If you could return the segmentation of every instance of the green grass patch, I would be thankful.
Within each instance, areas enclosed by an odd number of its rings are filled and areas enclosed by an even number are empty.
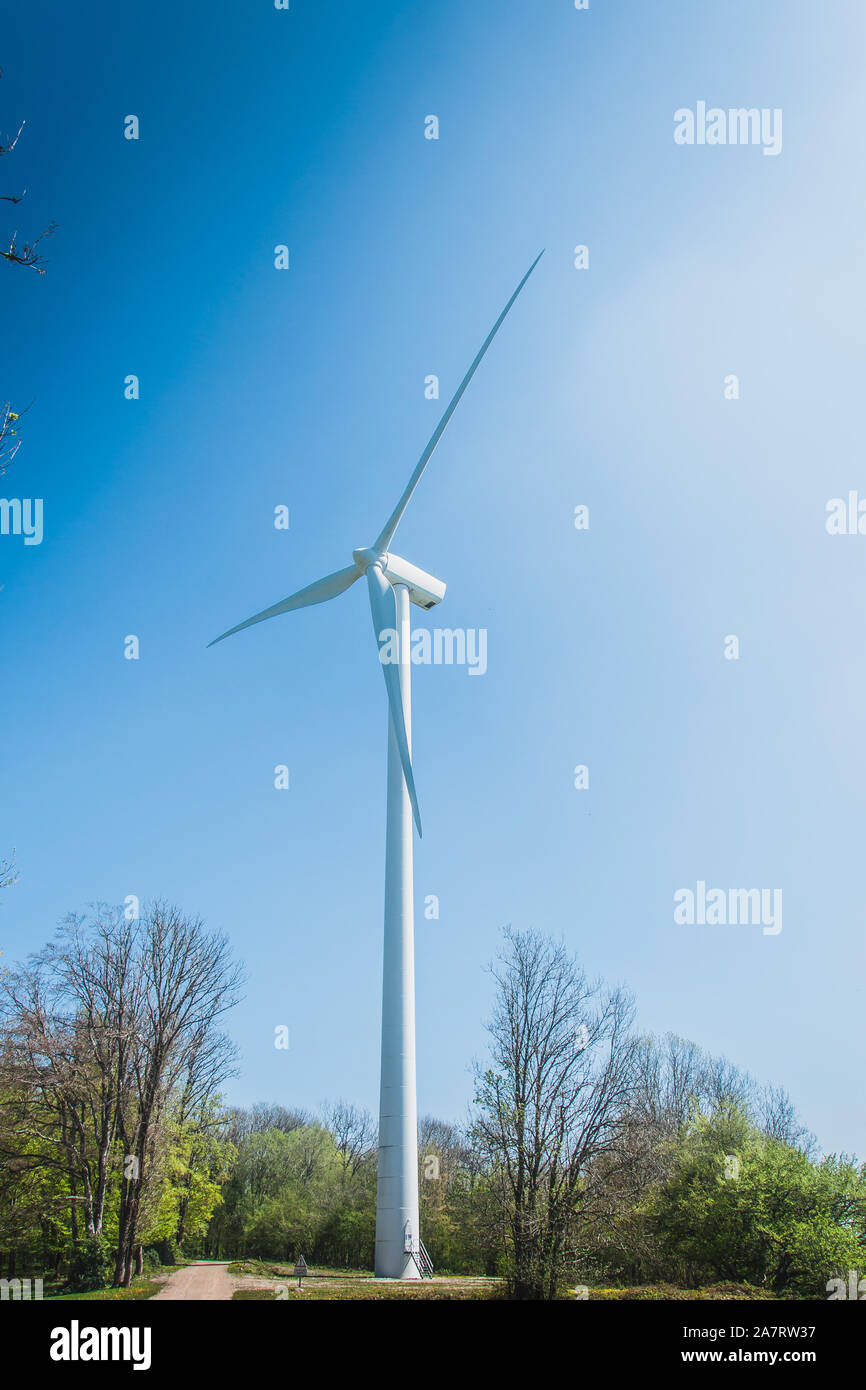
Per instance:
[[[299,1288],[292,1264],[245,1258],[229,1265],[229,1274],[246,1277],[260,1286],[236,1291],[233,1298],[240,1301],[393,1301],[501,1301],[507,1297],[504,1279],[484,1276],[438,1275],[431,1281],[385,1281],[375,1279],[372,1271],[319,1267],[312,1269]],[[689,1289],[666,1283],[616,1287],[589,1287],[588,1300],[595,1301],[777,1301],[784,1296],[750,1284],[729,1282]],[[575,1284],[560,1287],[556,1301],[575,1301]]]
[[[159,1271],[134,1278],[131,1286],[127,1288],[108,1286],[98,1290],[83,1292],[58,1291],[46,1295],[44,1301],[144,1301],[151,1298],[160,1291],[169,1275],[186,1265],[179,1264],[172,1266],[164,1266]]]
[[[588,1301],[778,1301],[779,1296],[766,1289],[746,1284],[722,1283],[692,1289],[688,1289],[665,1283],[648,1285],[623,1287],[589,1287]],[[575,1285],[560,1290],[558,1299],[564,1301],[575,1299]]]
[[[292,1264],[249,1259],[231,1263],[229,1274],[244,1276],[256,1281],[260,1287],[235,1291],[234,1299],[262,1301],[457,1301],[502,1299],[504,1292],[504,1282],[498,1279],[468,1276],[438,1277],[430,1281],[399,1281],[377,1280],[372,1271],[317,1267],[304,1278],[300,1289]]]

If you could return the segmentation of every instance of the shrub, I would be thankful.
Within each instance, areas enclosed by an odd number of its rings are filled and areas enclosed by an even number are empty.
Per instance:
[[[75,1292],[83,1292],[94,1291],[105,1287],[109,1280],[111,1272],[111,1257],[106,1241],[101,1236],[88,1236],[83,1245],[78,1248],[70,1263],[68,1286]]]

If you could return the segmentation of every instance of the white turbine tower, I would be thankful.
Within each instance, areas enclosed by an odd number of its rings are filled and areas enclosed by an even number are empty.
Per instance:
[[[260,621],[335,598],[365,574],[377,641],[382,643],[384,634],[396,633],[396,641],[379,650],[389,703],[382,1033],[375,1273],[382,1278],[416,1279],[433,1270],[420,1239],[418,1205],[412,818],[421,836],[421,822],[411,760],[410,603],[429,610],[443,599],[446,585],[389,551],[393,536],[416,487],[458,403],[505,318],[544,252],[524,275],[483,344],[434,431],[394,511],[371,547],[353,550],[353,564],[310,585],[223,633],[210,646]]]

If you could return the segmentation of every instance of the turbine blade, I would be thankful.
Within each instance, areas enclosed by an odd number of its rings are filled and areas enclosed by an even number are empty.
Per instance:
[[[408,503],[423,473],[463,394],[512,306],[544,253],[543,250],[523,277],[488,335],[436,428],[416,467],[402,496],[372,548],[378,552],[387,550]]]
[[[415,786],[404,713],[398,664],[385,661],[382,665],[391,715],[404,776],[419,836],[422,835],[420,813]],[[382,630],[397,631],[397,606],[393,588],[377,566],[372,565],[366,570],[374,630],[379,641]]]
[[[332,574],[308,586],[278,603],[230,629],[207,645],[212,646],[237,632],[267,619],[292,611],[324,602],[337,596],[353,584],[360,577],[361,572],[356,565],[352,566]]]

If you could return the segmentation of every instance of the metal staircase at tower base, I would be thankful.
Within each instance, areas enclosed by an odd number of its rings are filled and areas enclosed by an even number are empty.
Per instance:
[[[432,1279],[434,1275],[434,1268],[428,1252],[422,1241],[419,1238],[419,1250],[414,1256],[416,1264],[423,1278]]]

